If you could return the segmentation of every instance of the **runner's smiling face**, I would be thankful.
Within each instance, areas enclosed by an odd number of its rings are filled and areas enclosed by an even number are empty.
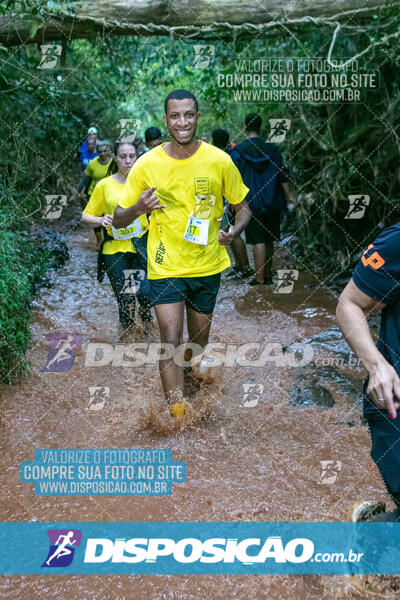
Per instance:
[[[168,101],[167,114],[163,116],[164,121],[168,129],[171,136],[176,143],[180,145],[187,145],[191,143],[195,137],[198,121],[200,114],[196,109],[194,101],[190,98],[180,99],[182,100],[171,99]]]
[[[118,168],[118,172],[122,175],[127,175],[135,162],[137,157],[136,152],[135,146],[130,144],[121,144],[118,148],[117,154],[115,158]]]

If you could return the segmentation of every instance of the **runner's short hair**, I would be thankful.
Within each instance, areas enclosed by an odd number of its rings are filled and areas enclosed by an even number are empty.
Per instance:
[[[245,126],[246,132],[260,132],[262,123],[262,120],[260,116],[256,113],[251,113],[245,116]]]
[[[111,148],[111,144],[109,140],[98,140],[96,146],[98,147],[103,146],[107,146]]]
[[[192,92],[184,89],[177,89],[169,93],[165,99],[164,106],[165,114],[167,114],[168,101],[172,99],[173,100],[192,99],[194,102],[197,113],[199,109],[197,98]]]
[[[223,150],[225,150],[227,147],[229,143],[229,132],[221,128],[217,128],[212,131],[212,138],[214,146],[215,146]]]
[[[161,138],[162,134],[161,130],[157,127],[150,127],[145,130],[145,139],[146,143],[156,140],[160,138]]]

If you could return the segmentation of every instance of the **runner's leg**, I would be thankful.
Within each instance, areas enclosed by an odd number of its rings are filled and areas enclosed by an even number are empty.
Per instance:
[[[265,256],[264,277],[264,281],[268,281],[267,280],[271,281],[272,277],[272,263],[274,250],[273,241],[270,237],[265,245]]]
[[[194,354],[192,347],[185,352],[185,359],[188,360],[202,352],[208,343],[212,318],[221,279],[221,273],[209,276],[201,277],[192,279],[189,284],[189,293],[186,301],[187,313],[187,321],[189,342],[200,346],[203,350],[194,349]]]
[[[184,301],[168,304],[159,304],[155,306],[155,310],[160,332],[160,338],[162,343],[171,344],[176,348],[182,344],[183,334],[184,308]],[[183,393],[183,368],[175,362],[173,356],[172,358],[162,359],[159,360],[159,367],[162,384],[165,395],[168,401],[177,402],[177,392]]]
[[[366,394],[366,382],[364,386],[363,409],[363,413],[368,425],[372,444],[371,455],[379,470],[384,483],[388,492],[396,506],[396,510],[389,513],[385,513],[372,517],[370,521],[394,521],[399,520],[400,498],[400,458],[399,433],[400,417],[399,412],[395,421],[390,420],[386,411],[378,409]]]
[[[233,240],[230,246],[235,260],[235,264],[241,271],[245,271],[250,269],[246,246],[243,240],[240,236],[236,236]]]
[[[266,248],[266,252],[264,272],[264,282],[272,285],[272,266],[274,250],[274,242],[280,241],[280,213],[269,209],[261,218],[261,224],[264,231],[264,241]]]
[[[253,245],[253,249],[255,268],[255,276],[257,281],[264,284],[264,271],[266,260],[266,247],[265,243],[258,243]]]
[[[124,270],[132,269],[132,263],[129,255],[133,253],[122,253],[121,252],[111,255],[104,255],[104,260],[105,268],[116,298],[118,306],[120,324],[124,330],[134,325],[135,307],[135,294],[124,292],[125,280]]]
[[[132,261],[135,266],[131,267],[143,271],[144,277],[140,277],[140,284],[139,288],[137,292],[137,297],[139,304],[139,314],[143,322],[148,323],[152,321],[151,311],[150,296],[150,286],[149,281],[147,277],[147,264],[143,257],[138,253],[132,255]]]
[[[200,346],[204,349],[208,343],[213,313],[209,314],[203,314],[195,311],[188,306],[187,309],[187,322],[189,343],[201,345]],[[185,359],[189,360],[194,357],[192,349],[190,347],[185,353]]]

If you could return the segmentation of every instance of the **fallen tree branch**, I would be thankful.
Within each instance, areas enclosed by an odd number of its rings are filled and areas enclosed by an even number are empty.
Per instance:
[[[338,31],[338,21],[341,17],[345,21],[339,26],[344,29],[362,31],[361,23],[382,9],[382,4],[372,4],[372,0],[364,0],[363,6],[353,9],[354,1],[344,0],[334,3],[323,0],[316,2],[306,0],[302,3],[302,7],[283,12],[277,0],[262,1],[244,6],[240,0],[223,0],[211,3],[204,0],[198,0],[195,11],[188,0],[144,0],[139,3],[126,0],[118,2],[91,1],[84,3],[83,7],[77,12],[66,11],[56,15],[45,9],[42,24],[24,18],[0,16],[0,43],[9,46],[25,43],[41,43],[63,39],[90,38],[101,34],[108,35],[169,36],[189,38],[220,37],[225,36],[248,37],[256,33],[265,33],[277,27],[300,27],[307,23],[331,26],[335,27],[332,51]],[[393,0],[389,6],[400,7],[400,0]],[[343,11],[331,14],[342,3]],[[38,30],[32,32],[33,23]],[[265,5],[265,11],[260,9]]]

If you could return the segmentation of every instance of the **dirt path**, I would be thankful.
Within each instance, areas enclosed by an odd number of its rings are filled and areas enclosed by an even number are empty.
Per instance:
[[[291,368],[274,365],[222,367],[213,377],[219,390],[212,386],[206,391],[210,406],[207,417],[182,432],[162,433],[155,423],[149,425],[150,402],[162,401],[158,372],[156,365],[85,367],[88,342],[118,343],[116,304],[109,285],[95,283],[94,235],[77,227],[69,236],[70,261],[55,275],[55,286],[42,291],[34,307],[32,373],[12,387],[1,386],[1,518],[5,521],[346,521],[352,502],[361,499],[387,499],[380,477],[369,456],[369,436],[360,419],[359,393],[361,376],[343,367],[326,372],[326,365]],[[289,576],[3,576],[3,597],[24,599],[41,598],[82,598],[159,600],[164,599],[274,599],[368,598],[368,592],[396,585],[396,578],[370,578],[370,584],[342,577]],[[34,494],[33,485],[19,482],[19,462],[32,459],[36,448],[171,448],[174,459],[187,462],[187,482],[175,485],[171,497],[41,497]],[[254,289],[246,285],[223,282],[212,328],[211,341],[232,344],[276,342],[284,346],[334,329],[334,298],[327,292],[316,292],[313,278],[301,274],[291,294],[273,294],[269,287]],[[70,371],[53,373],[42,372],[49,352],[48,333],[80,335],[82,344]],[[321,460],[341,460],[342,466],[334,485],[321,485]],[[88,410],[90,386],[109,387],[110,393],[102,410]],[[245,405],[243,383],[264,386],[256,406]],[[313,393],[330,399],[330,409],[313,403]],[[329,345],[315,343],[315,348],[329,356]]]

